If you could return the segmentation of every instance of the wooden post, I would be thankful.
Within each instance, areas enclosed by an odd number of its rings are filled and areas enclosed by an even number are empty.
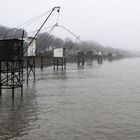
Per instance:
[[[62,69],[63,71],[64,62],[64,58],[61,58],[61,61],[62,65],[61,63]]]
[[[36,74],[35,70],[36,66],[35,61],[35,56],[33,56],[33,67],[34,71],[33,72],[34,77],[34,81],[35,83]]]
[[[101,59],[103,59],[102,56],[103,55],[98,55],[98,64],[102,64],[103,62],[103,60]]]
[[[1,82],[2,78],[1,80],[2,76],[1,78],[2,72],[2,65],[0,60],[0,97],[2,94],[2,80]]]
[[[80,58],[78,54],[78,60],[77,63],[79,67],[80,65]]]
[[[23,60],[24,59],[20,60],[21,65],[20,70],[21,68],[21,98],[23,98]]]
[[[29,64],[28,55],[26,61],[27,59],[27,69],[26,67],[27,71],[27,83],[28,85],[28,81],[29,76],[28,72],[29,74],[28,67],[29,66],[28,62]]]
[[[59,58],[57,58],[57,70],[58,68]]]
[[[55,58],[53,58],[53,59],[54,71],[55,69]]]
[[[64,68],[66,71],[66,58],[64,58]]]
[[[41,71],[43,71],[43,56],[41,56]]]
[[[12,98],[14,101],[14,90],[15,92],[14,85],[14,77],[15,79],[14,74],[14,69],[15,65],[14,67],[14,61],[12,61],[11,68],[12,72],[11,73],[12,87]]]
[[[82,58],[82,66],[84,66],[84,58]]]
[[[12,87],[12,100],[14,100],[14,87]]]

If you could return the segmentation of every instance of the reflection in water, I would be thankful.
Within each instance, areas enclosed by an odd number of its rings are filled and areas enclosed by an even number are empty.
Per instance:
[[[0,100],[0,135],[0,139],[7,139],[21,137],[24,135],[26,135],[31,129],[35,129],[32,127],[31,128],[32,123],[38,119],[37,116],[38,106],[36,100],[36,94],[35,87],[27,87],[29,88],[24,91],[24,96],[23,100],[20,100],[20,94],[16,96],[15,100],[12,100],[10,95],[8,94],[12,93],[10,91],[7,93],[3,94],[3,95]]]
[[[67,79],[66,72],[66,70],[62,70],[58,69],[59,70],[54,70],[53,73],[53,78],[56,79],[63,79],[63,80]]]

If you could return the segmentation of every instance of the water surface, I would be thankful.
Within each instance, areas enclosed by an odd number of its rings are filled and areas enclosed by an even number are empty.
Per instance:
[[[21,101],[19,91],[16,91],[14,101],[11,100],[11,91],[4,91],[0,101],[0,139],[5,140],[9,139],[12,140],[18,139],[29,140],[140,140],[140,59],[136,58],[134,59],[126,59],[110,63],[106,62],[102,65],[95,64],[95,61],[93,65],[86,65],[83,67],[78,68],[76,64],[68,64],[66,71],[57,70],[55,72],[52,67],[46,68],[42,72],[37,68],[36,83],[33,83],[31,78],[29,86],[24,85],[24,96]]]

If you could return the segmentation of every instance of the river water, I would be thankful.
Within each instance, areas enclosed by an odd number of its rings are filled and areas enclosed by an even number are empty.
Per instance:
[[[106,62],[104,64],[100,65],[95,62],[91,65],[87,65],[78,68],[76,64],[68,64],[66,71],[57,70],[55,72],[52,67],[45,68],[43,72],[37,69],[36,82],[34,84],[32,78],[28,86],[24,85],[24,96],[22,100],[20,97],[19,91],[16,91],[14,101],[11,100],[11,91],[4,91],[2,96],[0,99],[0,139],[3,140],[64,140],[140,140],[140,58],[135,58],[133,59],[126,59],[110,63]]]

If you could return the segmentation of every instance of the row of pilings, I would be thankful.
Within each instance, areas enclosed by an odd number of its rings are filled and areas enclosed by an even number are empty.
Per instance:
[[[75,55],[71,55],[66,57],[60,58],[54,58],[52,54],[53,53],[49,53],[43,56],[43,55],[34,56],[28,57],[23,57],[22,59],[12,60],[4,60],[0,61],[0,97],[2,94],[2,89],[12,89],[12,99],[14,99],[14,95],[16,87],[17,88],[21,88],[21,96],[23,96],[23,81],[26,81],[27,85],[29,82],[30,76],[33,75],[33,81],[35,81],[36,73],[36,68],[40,68],[41,71],[43,71],[43,68],[46,67],[53,66],[53,69],[56,70],[60,69],[65,70],[66,70],[66,63],[77,63],[78,66],[84,66],[85,64],[85,62],[90,63],[94,62],[92,61],[97,61],[98,64],[102,64],[103,62],[103,61],[107,60],[110,62],[124,58],[120,55],[114,55],[111,53],[106,54],[108,55],[104,55],[100,52],[95,54],[91,51],[87,52],[80,51]],[[26,71],[26,74],[23,73]]]
[[[102,64],[104,60],[105,61],[111,62],[114,61],[119,60],[125,57],[123,57],[123,56],[119,54],[109,53],[104,54],[100,51],[96,53],[93,53],[93,51],[89,51],[85,53],[86,52],[80,51],[82,52],[78,52],[77,57],[77,64],[78,66],[82,65],[82,67],[85,63],[86,62],[90,64],[92,64],[93,61],[97,61],[98,64]]]

